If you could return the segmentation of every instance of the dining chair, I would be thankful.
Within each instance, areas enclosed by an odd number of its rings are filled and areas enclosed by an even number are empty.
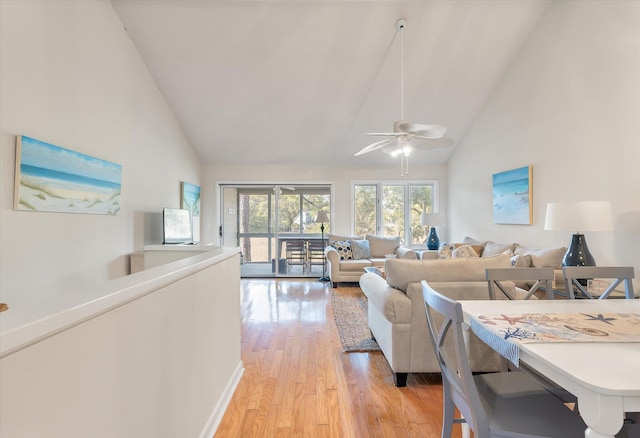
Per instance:
[[[563,274],[565,281],[565,288],[571,299],[576,299],[576,293],[574,286],[580,295],[586,298],[592,299],[596,298],[601,299],[607,298],[616,287],[624,282],[625,296],[628,299],[634,299],[635,297],[632,281],[634,277],[634,267],[610,267],[588,266],[563,266]],[[585,280],[594,278],[603,279],[611,279],[613,280],[603,292],[597,297],[589,291]]]
[[[525,373],[518,371],[473,375],[470,368],[464,341],[463,326],[463,313],[460,303],[439,293],[430,287],[426,281],[422,281],[422,286],[426,315],[432,344],[441,369],[443,386],[443,415],[442,438],[450,437],[454,424],[467,423],[476,438],[505,437],[544,437],[583,438],[586,426],[580,417],[569,409],[558,399],[545,390],[545,388]],[[444,346],[445,339],[450,336],[454,338],[453,352],[445,351]],[[439,328],[436,324],[435,313],[440,314],[444,319]],[[455,407],[459,410],[461,417],[455,419]]]
[[[507,298],[511,300],[515,299],[500,282],[503,281],[514,281],[516,284],[527,281],[533,282],[533,285],[529,288],[527,296],[523,299],[528,300],[541,286],[546,292],[547,299],[554,299],[553,285],[554,277],[554,272],[553,268],[537,268],[527,267],[525,268],[502,268],[486,269],[486,278],[488,282],[489,292],[490,299],[495,299],[495,290],[497,289],[503,293]]]

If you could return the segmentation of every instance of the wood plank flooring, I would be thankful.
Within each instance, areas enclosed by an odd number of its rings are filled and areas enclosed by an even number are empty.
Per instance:
[[[290,437],[294,436],[317,437],[441,437],[442,387],[439,374],[410,374],[407,387],[398,389],[393,385],[391,371],[382,353],[343,353],[330,303],[331,285],[315,280],[247,279],[241,281],[242,319],[242,358],[245,371],[215,437]],[[356,285],[336,289],[341,294],[361,293]],[[460,426],[455,426],[454,437],[460,437]]]

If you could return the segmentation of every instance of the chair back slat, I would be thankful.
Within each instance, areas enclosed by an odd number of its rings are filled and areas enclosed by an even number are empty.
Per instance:
[[[632,280],[635,276],[633,267],[610,267],[588,266],[563,266],[563,274],[565,281],[565,287],[571,299],[576,299],[574,287],[584,296],[591,299],[595,297],[585,288],[587,279],[599,278],[604,279],[612,279],[613,281],[598,298],[604,299],[610,296],[614,289],[624,282],[625,296],[628,299],[634,299],[635,297]]]
[[[461,304],[439,293],[429,286],[426,281],[422,281],[422,287],[428,326],[431,340],[442,374],[444,397],[445,401],[448,395],[477,436],[488,436],[489,430],[489,425],[470,367],[463,331],[463,314]],[[444,348],[445,341],[449,336],[453,337],[454,348],[451,355]],[[434,312],[439,314],[445,319],[438,329],[434,319]]]
[[[495,291],[494,287],[496,287],[509,299],[514,299],[499,281],[525,281],[529,280],[534,282],[529,291],[525,299],[529,299],[541,286],[545,288],[548,299],[554,299],[554,293],[553,288],[554,272],[553,268],[544,268],[527,267],[523,268],[502,268],[486,269],[486,278],[488,282],[490,299],[495,299]]]

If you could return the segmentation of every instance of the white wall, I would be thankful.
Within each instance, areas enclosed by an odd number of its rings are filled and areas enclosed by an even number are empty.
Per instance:
[[[599,265],[632,265],[640,277],[640,136],[640,1],[590,1],[586,2],[554,2],[526,43],[450,161],[448,168],[448,212],[451,240],[461,239],[466,235],[497,241],[516,242],[532,246],[568,246],[572,232],[543,231],[547,202],[571,200],[608,200],[612,202],[615,231],[586,233],[589,247]],[[526,165],[533,165],[533,226],[494,225],[492,215],[491,174]]]
[[[238,253],[230,253],[219,260],[200,258],[190,266],[187,262],[159,267],[152,282],[149,271],[115,281],[128,287],[116,293],[128,295],[127,290],[138,289],[135,298],[25,347],[0,359],[0,435],[4,438],[35,437],[62,438],[143,438],[212,437],[222,417],[241,374],[240,267]]]
[[[445,173],[447,167],[443,165],[425,166],[413,165],[409,175],[401,178],[399,174],[399,165],[395,161],[383,168],[346,168],[338,165],[333,167],[319,167],[311,165],[306,167],[284,165],[276,166],[204,166],[205,175],[203,193],[205,192],[208,200],[214,199],[208,205],[202,215],[213,219],[203,225],[205,242],[219,243],[216,231],[219,224],[219,190],[216,190],[216,184],[234,182],[277,183],[325,183],[333,185],[331,233],[348,235],[352,232],[352,197],[351,186],[353,182],[364,181],[389,181],[438,180],[441,193],[446,193]],[[442,199],[440,203],[440,209],[446,208],[446,200]]]
[[[142,248],[146,237],[158,232],[149,229],[149,220],[166,206],[179,207],[180,180],[200,184],[199,161],[108,1],[4,1],[0,2],[0,196],[1,298],[11,306],[29,302],[34,305],[42,294],[98,284],[128,273],[128,254]],[[115,216],[13,211],[15,140],[18,134],[25,135],[123,165],[121,211]]]

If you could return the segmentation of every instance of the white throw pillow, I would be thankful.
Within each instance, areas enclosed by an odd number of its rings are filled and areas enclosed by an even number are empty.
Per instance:
[[[516,244],[507,244],[492,242],[487,242],[482,253],[482,257],[487,257],[502,254],[506,251],[509,251],[509,254],[513,254]]]
[[[369,241],[372,257],[377,258],[385,257],[385,255],[390,254],[394,254],[396,249],[400,246],[401,242],[401,237],[386,237],[371,235],[366,235],[365,238]]]
[[[561,269],[562,265],[562,261],[567,250],[567,247],[551,248],[530,248],[518,246],[513,254],[518,255],[531,255],[531,267],[550,267],[556,269]]]

